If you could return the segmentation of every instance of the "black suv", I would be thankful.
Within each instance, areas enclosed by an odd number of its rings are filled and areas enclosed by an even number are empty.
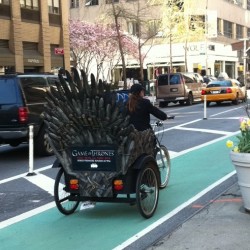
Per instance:
[[[34,150],[37,155],[44,156],[54,154],[46,139],[45,126],[42,116],[44,110],[45,98],[45,91],[51,86],[55,85],[55,82],[58,81],[58,76],[51,74],[13,74],[11,75],[0,75],[0,144],[9,144],[12,146],[17,146],[23,142],[27,142],[29,137],[29,126],[30,124],[34,125]]]

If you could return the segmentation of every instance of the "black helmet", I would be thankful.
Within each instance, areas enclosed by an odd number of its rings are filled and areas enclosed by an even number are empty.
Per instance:
[[[138,94],[139,93],[143,90],[145,91],[145,90],[141,84],[134,84],[131,86],[130,93],[134,94]]]

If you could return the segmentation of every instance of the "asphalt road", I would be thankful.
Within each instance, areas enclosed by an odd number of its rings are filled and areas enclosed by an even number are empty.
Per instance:
[[[46,248],[55,249],[68,249],[73,245],[82,249],[109,249],[114,248],[121,249],[125,248],[138,249],[144,249],[162,236],[154,233],[159,226],[161,221],[168,221],[172,216],[177,215],[177,220],[182,220],[189,216],[189,211],[185,217],[179,216],[176,210],[182,210],[187,201],[202,197],[203,191],[214,188],[213,185],[225,177],[229,178],[233,169],[227,156],[227,150],[225,146],[225,140],[229,138],[233,139],[239,128],[239,118],[246,114],[242,105],[236,105],[224,104],[219,106],[211,105],[207,110],[206,119],[204,119],[204,111],[202,103],[191,106],[183,106],[175,105],[162,109],[168,114],[175,115],[175,119],[165,121],[164,133],[157,134],[169,149],[172,159],[172,174],[168,188],[161,191],[158,208],[153,218],[146,220],[141,217],[135,207],[127,206],[123,204],[104,204],[98,203],[94,209],[89,211],[79,211],[68,217],[61,215],[54,206],[53,197],[53,184],[57,169],[50,169],[55,157],[35,158],[34,171],[37,175],[28,177],[28,146],[24,145],[14,149],[7,146],[0,146],[0,231],[1,249],[42,249]],[[12,233],[18,233],[18,237],[13,241],[11,237]],[[178,223],[174,222],[172,227],[167,227],[174,228]],[[36,246],[32,245],[34,239]],[[20,248],[20,243],[24,243]],[[30,235],[34,236],[32,240]]]

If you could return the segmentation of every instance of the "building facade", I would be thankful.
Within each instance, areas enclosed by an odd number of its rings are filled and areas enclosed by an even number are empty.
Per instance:
[[[61,67],[68,69],[70,68],[70,52],[69,43],[68,20],[68,1],[60,0],[0,0],[0,73],[21,72],[51,72]]]
[[[176,43],[172,44],[172,65],[175,71],[184,71],[186,67],[189,72],[198,72],[204,75],[213,75],[217,76],[221,72],[226,72],[231,78],[236,78],[244,73],[243,60],[243,43],[242,39],[250,37],[250,0],[202,0],[198,1],[188,0],[184,1],[184,11],[188,11],[189,15],[203,16],[206,33],[204,40],[195,42],[189,42],[188,44]],[[158,73],[163,73],[169,71],[170,61],[170,49],[169,44],[163,44],[160,40],[157,44],[157,36],[154,40],[154,46],[152,46],[144,62],[144,67],[146,74],[146,79],[154,79]],[[87,0],[83,1],[69,0],[70,17],[95,23],[105,10],[105,6],[110,6],[110,1],[104,0]],[[136,34],[136,26],[130,23],[123,22],[122,29],[133,35]],[[138,62],[132,59],[127,58],[127,68],[132,69],[134,73],[139,67]],[[117,81],[120,75],[121,66],[119,65],[115,74]],[[155,11],[152,11],[152,20],[155,20],[160,15],[155,15]],[[240,44],[237,49],[231,45],[235,43]],[[131,4],[131,1],[122,1],[122,4],[126,4]],[[115,4],[120,4],[118,0],[114,0]]]

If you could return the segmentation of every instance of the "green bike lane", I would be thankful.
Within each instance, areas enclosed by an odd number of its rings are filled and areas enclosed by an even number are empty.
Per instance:
[[[229,157],[229,149],[225,147],[226,138],[214,143],[189,152],[172,159],[172,170],[169,185],[166,189],[160,191],[159,201],[157,209],[153,217],[149,219],[144,219],[140,214],[135,206],[119,203],[97,203],[94,209],[78,210],[73,214],[69,216],[62,215],[55,207],[5,227],[0,230],[0,234],[1,250],[13,249],[24,250],[32,250],[57,249],[64,250],[75,248],[83,249],[106,250],[123,248],[121,244],[136,235],[139,235],[142,230],[147,230],[169,213],[219,180],[234,171],[234,169]]]

